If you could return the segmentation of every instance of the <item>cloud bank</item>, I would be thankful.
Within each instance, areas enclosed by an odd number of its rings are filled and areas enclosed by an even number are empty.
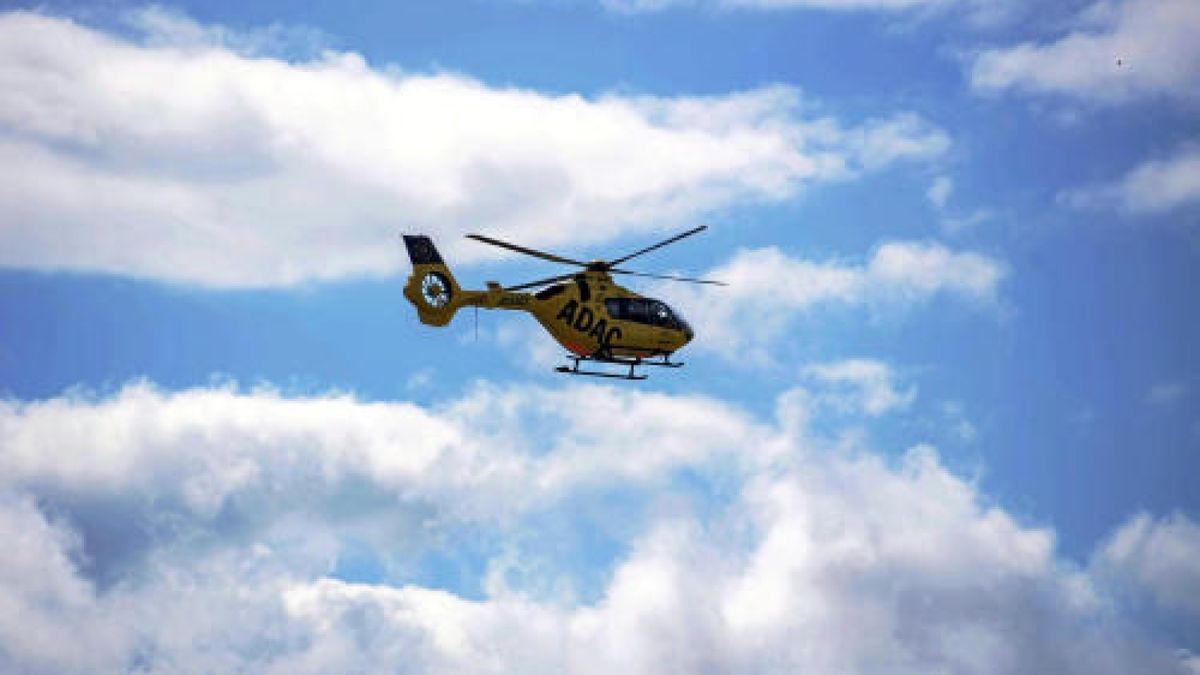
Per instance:
[[[448,240],[444,246],[456,260],[495,254],[480,247],[458,249],[462,233],[481,230],[540,246],[583,245],[670,225],[729,205],[786,199],[808,186],[848,179],[901,162],[934,158],[950,145],[946,134],[910,112],[849,124],[818,112],[791,87],[776,86],[712,97],[550,94],[514,87],[498,87],[454,73],[422,74],[372,66],[357,54],[326,52],[313,59],[289,61],[261,55],[261,40],[235,40],[227,32],[156,14],[140,23],[141,38],[123,38],[59,18],[24,11],[0,14],[0,206],[0,266],[38,269],[95,271],[222,287],[284,286],[307,281],[393,273],[404,265],[396,231],[420,231]]]
[[[1122,610],[1120,587],[1172,595],[1195,585],[1200,529],[1183,515],[1163,520],[1140,515],[1118,530],[1085,568],[1057,557],[1051,530],[1023,524],[944,467],[931,447],[917,446],[891,462],[863,447],[830,448],[805,425],[818,390],[792,389],[779,397],[774,417],[759,420],[721,401],[597,387],[479,387],[437,407],[360,401],[348,396],[288,397],[269,390],[199,389],[168,394],[141,383],[101,399],[76,396],[5,404],[0,410],[0,533],[10,544],[0,552],[0,667],[9,672],[114,671],[399,672],[758,672],[1195,673],[1196,660]],[[333,574],[349,536],[398,561],[439,545],[439,534],[466,525],[490,540],[478,593],[403,578],[353,584]],[[618,523],[619,554],[563,565],[559,538],[547,535],[545,513],[573,512],[566,533]],[[546,576],[576,582],[584,567],[604,568],[594,599],[540,586]],[[605,498],[613,492],[642,496],[640,511]],[[858,367],[823,370],[831,379]],[[1195,606],[1173,608],[1195,617]]]

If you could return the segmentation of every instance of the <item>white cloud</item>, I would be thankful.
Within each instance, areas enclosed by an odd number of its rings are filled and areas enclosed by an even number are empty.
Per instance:
[[[1183,610],[1200,618],[1200,525],[1180,513],[1160,520],[1143,513],[1132,518],[1114,533],[1096,554],[1093,565],[1099,567],[1102,573],[1114,575],[1139,589],[1149,592],[1161,606]]]
[[[277,56],[294,55],[308,58],[327,48],[332,38],[314,27],[276,23],[263,27],[234,30],[218,24],[201,25],[177,10],[157,5],[149,5],[121,12],[120,19],[126,26],[141,33],[145,45],[203,50],[212,47],[226,48],[243,55]]]
[[[674,287],[663,295],[678,303],[697,329],[696,346],[741,358],[765,360],[771,346],[797,316],[818,305],[835,304],[905,307],[945,294],[978,305],[996,305],[999,285],[1007,273],[1004,263],[976,252],[956,252],[936,243],[898,241],[881,244],[862,265],[838,260],[815,262],[792,258],[775,247],[739,251],[731,261],[703,275],[729,283],[727,287],[693,289]]]
[[[780,419],[758,421],[719,401],[601,388],[476,390],[438,409],[358,402],[342,396],[289,399],[267,392],[241,394],[225,389],[163,394],[141,385],[100,401],[65,398],[7,406],[0,414],[0,534],[13,543],[0,552],[0,667],[7,672],[115,671],[176,672],[363,672],[402,668],[407,672],[759,672],[1184,673],[1191,657],[1128,621],[1105,583],[1111,574],[1078,569],[1054,555],[1054,533],[1022,524],[943,467],[930,447],[914,447],[894,464],[861,449],[825,453],[800,423],[805,397],[799,389],[780,397]],[[368,489],[394,498],[372,502],[382,521],[403,518],[411,490],[434,494],[454,476],[473,474],[477,483],[515,480],[518,491],[540,491],[537,471],[518,478],[473,469],[444,448],[478,442],[486,445],[486,462],[574,463],[596,482],[622,485],[683,465],[699,471],[715,457],[752,458],[729,474],[731,494],[700,509],[657,510],[621,541],[623,549],[593,602],[544,601],[512,586],[471,599],[448,588],[351,584],[328,578],[319,550],[346,528],[333,514],[346,505],[321,505],[323,485],[350,469],[360,472],[352,494]],[[106,551],[90,546],[80,501],[101,493],[134,497],[106,515],[138,524],[184,484],[240,457],[260,468],[238,496],[293,506],[264,511],[277,526],[235,536],[220,531],[217,519],[192,529],[163,530],[144,557],[105,586],[88,571]],[[1097,556],[1173,593],[1190,591],[1195,524],[1178,516],[1163,525],[1131,524],[1121,529]],[[300,502],[329,510],[329,516],[280,531]],[[517,532],[487,519],[475,522],[504,539]],[[521,429],[538,434],[544,447],[532,446]],[[542,536],[533,538],[549,550],[561,545]],[[586,412],[559,412],[574,402]],[[587,509],[614,508],[597,499]]]
[[[938,176],[931,184],[926,193],[926,196],[935,209],[940,210],[944,209],[946,205],[953,188],[953,182],[948,176]]]
[[[963,212],[949,208],[949,200],[954,188],[953,180],[947,176],[937,176],[926,191],[926,197],[934,210],[939,216],[942,230],[949,235],[955,235],[974,228],[982,223],[992,219],[996,215],[991,209],[984,207],[977,208],[968,212]]]
[[[1060,197],[1061,201],[1078,208],[1105,208],[1115,206],[1125,212],[1133,214],[1161,213],[1200,202],[1200,149],[1192,145],[1181,148],[1170,157],[1163,159],[1149,160],[1130,170],[1125,176],[1113,183],[1093,186],[1065,192]]]
[[[3,490],[0,494],[0,535],[6,543],[0,558],[0,665],[8,672],[39,672],[39,665],[53,658],[59,670],[84,671],[99,663],[112,663],[128,645],[120,643],[124,627],[106,623],[93,605],[94,597],[92,585],[80,575],[74,563],[78,558],[78,536],[68,528],[50,522],[38,508],[33,498]]]
[[[308,280],[387,274],[404,267],[396,230],[421,231],[443,238],[450,257],[460,260],[496,254],[483,247],[461,247],[460,233],[478,229],[542,246],[582,245],[663,227],[733,203],[786,199],[807,186],[847,179],[903,161],[932,158],[948,148],[947,135],[910,113],[850,125],[814,111],[793,88],[777,86],[719,96],[658,98],[614,93],[591,97],[492,86],[455,73],[418,74],[370,66],[358,54],[325,52],[317,59],[290,61],[254,55],[275,38],[239,41],[224,30],[150,13],[143,41],[129,41],[61,19],[25,12],[0,14],[0,167],[0,208],[7,216],[0,233],[0,266],[99,271],[218,286],[288,285]]]
[[[827,395],[835,405],[844,409],[859,411],[872,416],[877,416],[895,409],[907,407],[916,398],[916,387],[910,387],[901,391],[897,389],[895,373],[889,365],[880,361],[868,359],[849,359],[836,362],[811,365],[805,368],[805,373],[833,387],[834,391]]]
[[[101,402],[68,397],[33,403],[0,403],[0,465],[9,484],[30,485],[49,482],[93,496],[135,494],[152,500],[145,507],[175,508],[179,517],[203,520],[227,515],[230,508],[256,509],[255,496],[275,492],[284,495],[307,490],[312,498],[336,498],[345,486],[359,479],[414,502],[429,502],[469,518],[505,517],[583,485],[613,480],[653,482],[676,467],[704,462],[711,453],[724,452],[755,428],[734,410],[702,398],[675,398],[647,392],[616,396],[607,388],[581,386],[562,391],[533,388],[498,389],[482,385],[444,409],[430,410],[406,403],[363,403],[346,394],[290,399],[268,389],[241,394],[229,388],[162,392],[146,384],[133,384]],[[654,454],[640,450],[653,444]]]
[[[936,243],[890,242],[879,246],[872,255],[863,271],[863,292],[878,295],[895,295],[910,301],[922,299],[941,292],[953,293],[970,300],[983,301],[994,300],[998,285],[1005,275],[1005,267],[996,260],[975,252],[954,252]]]
[[[1019,91],[1034,94],[1061,94],[1098,102],[1115,103],[1165,96],[1194,100],[1200,89],[1200,45],[1194,38],[1200,30],[1200,6],[1193,0],[1105,0],[1094,4],[1079,16],[1073,31],[1055,41],[1043,44],[1029,43],[982,51],[974,58],[970,71],[971,85],[980,92]]]

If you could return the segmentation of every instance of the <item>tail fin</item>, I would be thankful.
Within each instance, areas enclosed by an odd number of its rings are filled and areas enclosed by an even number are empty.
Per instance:
[[[404,242],[414,269],[404,288],[404,295],[416,308],[421,322],[428,325],[441,326],[448,324],[457,310],[462,305],[463,293],[429,237],[422,235],[403,235]]]

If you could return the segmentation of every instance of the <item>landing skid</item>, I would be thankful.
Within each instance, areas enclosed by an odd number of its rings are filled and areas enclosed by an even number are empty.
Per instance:
[[[594,356],[583,356],[568,354],[567,358],[574,362],[571,366],[563,365],[556,368],[556,372],[573,375],[582,375],[596,377],[632,380],[647,380],[647,375],[635,372],[636,366],[654,366],[676,368],[683,366],[683,362],[671,362],[668,355],[664,354],[660,360],[636,358]],[[580,363],[585,361],[607,364],[614,364],[628,367],[628,373],[618,373],[595,370],[580,370]]]

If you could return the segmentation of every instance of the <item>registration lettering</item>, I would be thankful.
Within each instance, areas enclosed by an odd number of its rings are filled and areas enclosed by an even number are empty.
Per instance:
[[[609,327],[606,319],[602,318],[597,319],[591,309],[587,307],[580,307],[576,300],[572,299],[565,303],[556,316],[556,318],[575,330],[584,333],[606,345],[623,336],[620,328],[615,326]]]

